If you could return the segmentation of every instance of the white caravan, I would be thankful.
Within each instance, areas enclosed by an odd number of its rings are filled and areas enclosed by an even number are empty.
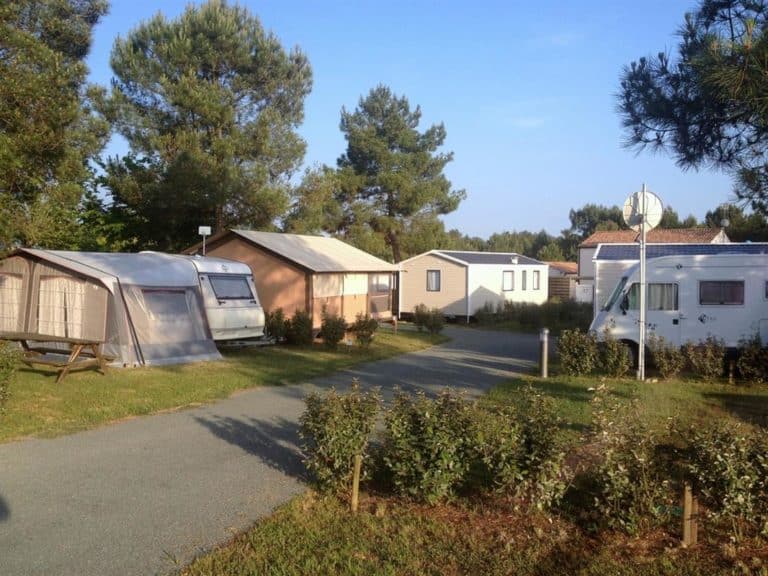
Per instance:
[[[647,336],[660,336],[673,345],[681,345],[689,341],[698,342],[712,335],[723,341],[728,348],[736,348],[740,341],[759,334],[763,343],[768,343],[768,254],[731,254],[714,255],[685,255],[667,256],[649,259],[646,265],[647,299]],[[607,327],[614,338],[629,343],[636,353],[639,337],[639,264],[636,264],[620,279],[607,302],[597,314],[590,327],[601,338]]]
[[[191,261],[197,270],[207,319],[214,341],[263,337],[264,333],[265,317],[263,309],[260,304],[250,267],[246,264],[221,258],[193,256],[177,256]]]

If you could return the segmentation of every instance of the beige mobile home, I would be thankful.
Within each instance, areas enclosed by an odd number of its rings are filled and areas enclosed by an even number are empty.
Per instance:
[[[469,318],[486,305],[497,306],[507,301],[542,304],[548,298],[548,267],[546,263],[513,253],[476,252],[433,250],[400,262],[399,309],[401,313],[410,314],[416,305],[424,304],[430,308],[440,308],[446,316]]]
[[[354,322],[357,313],[367,313],[376,318],[388,320],[392,317],[393,276],[397,267],[335,238],[316,236],[232,229],[213,235],[206,243],[206,255],[228,258],[247,264],[252,270],[260,301],[265,311],[270,312],[281,307],[288,318],[298,310],[306,310],[312,315],[314,328],[320,328],[323,305],[329,312],[339,314],[349,323]],[[202,246],[198,245],[185,251],[191,253],[198,252]]]

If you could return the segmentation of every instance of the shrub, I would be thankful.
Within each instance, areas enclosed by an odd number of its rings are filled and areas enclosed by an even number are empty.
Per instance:
[[[653,358],[655,365],[664,379],[671,379],[676,377],[685,368],[686,360],[685,354],[681,348],[673,345],[660,336],[653,334],[648,338],[648,346]]]
[[[18,366],[19,353],[15,347],[9,342],[0,340],[0,415],[4,410],[4,406],[9,396],[10,381]]]
[[[476,406],[472,412],[472,420],[469,437],[470,449],[477,473],[478,483],[484,488],[493,489],[500,492],[519,486],[523,478],[522,466],[525,452],[523,431],[518,419],[518,414],[511,406]]]
[[[329,314],[324,305],[322,312],[321,330],[325,346],[330,349],[336,349],[339,343],[344,337],[346,330],[346,323],[344,319],[333,313]]]
[[[626,344],[615,339],[607,327],[604,332],[604,336],[603,341],[600,347],[600,352],[599,356],[602,369],[606,374],[614,378],[621,378],[628,372],[631,366],[631,356],[630,351]]]
[[[696,376],[701,378],[706,381],[711,381],[717,379],[723,374],[725,355],[726,351],[723,341],[713,336],[708,336],[705,340],[695,344],[691,342],[687,342],[684,346],[685,355],[691,370]]]
[[[278,343],[283,341],[286,339],[287,329],[287,321],[284,315],[282,308],[277,308],[276,310],[267,313],[265,319],[265,334],[269,337],[273,338]]]
[[[413,321],[419,332],[421,332],[425,327],[429,320],[429,310],[425,304],[421,303],[414,307],[413,316]]]
[[[588,374],[593,371],[598,357],[598,349],[596,339],[593,333],[585,332],[581,332],[577,330],[564,330],[560,335],[557,345],[557,349],[561,366],[565,373],[569,375],[583,375]]]
[[[313,340],[313,332],[312,319],[306,310],[297,310],[292,318],[286,323],[286,339],[290,344],[303,345],[311,344]]]
[[[383,449],[383,460],[391,476],[395,488],[398,492],[432,504],[452,496],[464,478],[469,466],[469,458],[467,452],[466,435],[471,423],[471,408],[461,395],[446,390],[435,399],[428,399],[422,391],[413,396],[399,391],[385,417],[385,431]]]
[[[490,325],[495,323],[499,320],[499,316],[496,312],[496,309],[492,303],[485,302],[482,307],[475,312],[474,317],[477,322],[482,325]]]
[[[371,342],[373,341],[374,335],[379,325],[377,319],[371,318],[369,314],[358,313],[354,324],[351,329],[355,334],[356,341],[361,346],[366,348],[370,346]]]
[[[351,391],[345,394],[339,394],[334,389],[323,395],[312,393],[305,400],[306,408],[300,419],[300,435],[304,442],[303,447],[306,466],[317,482],[321,490],[339,490],[349,486],[352,476],[354,455],[362,455],[366,459],[369,440],[381,402],[378,391],[362,392],[357,381],[353,381]],[[362,476],[368,469],[364,466]]]
[[[650,521],[658,521],[668,516],[672,501],[665,463],[657,457],[658,438],[641,417],[637,400],[628,405],[621,404],[612,397],[606,387],[597,390],[592,402],[593,421],[592,432],[599,460],[594,470],[595,484],[598,488],[594,508],[600,522],[614,528],[619,528],[634,534]]]
[[[768,534],[768,442],[764,433],[751,433],[741,424],[730,422],[717,422],[699,430],[692,429],[689,434],[690,458],[689,470],[712,518],[730,520],[733,537],[740,539],[749,524]]]
[[[445,318],[441,310],[437,308],[433,308],[428,313],[425,318],[424,326],[430,334],[437,334],[441,332],[445,324]]]
[[[750,339],[740,342],[738,353],[737,367],[740,375],[743,379],[753,383],[762,383],[768,381],[768,348],[764,347],[758,333]]]

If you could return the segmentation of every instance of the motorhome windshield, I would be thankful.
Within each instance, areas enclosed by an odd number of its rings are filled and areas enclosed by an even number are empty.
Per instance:
[[[242,299],[252,300],[254,297],[247,280],[247,276],[221,275],[210,275],[209,278],[217,299],[221,300]]]
[[[603,308],[606,311],[611,309],[622,292],[626,284],[628,277],[622,277],[620,281],[617,284],[613,292]]]

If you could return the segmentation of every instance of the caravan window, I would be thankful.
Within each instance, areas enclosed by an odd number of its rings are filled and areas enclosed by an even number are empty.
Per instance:
[[[440,270],[427,270],[427,291],[432,291],[439,292],[441,288],[441,274]]]
[[[83,317],[86,283],[70,277],[60,276],[41,276],[39,287],[38,312],[38,330],[40,334],[76,338],[83,338]]]
[[[16,331],[20,331],[19,322],[19,314],[21,306],[23,281],[21,275],[13,274],[0,274],[0,331],[12,332]]]
[[[699,285],[699,305],[744,305],[744,281],[702,281]]]
[[[254,299],[246,276],[222,275],[209,275],[210,281],[217,299],[221,300],[240,299],[250,300]]]
[[[678,310],[678,285],[669,283],[649,283],[647,286],[647,309],[655,311],[668,310]],[[640,285],[634,282],[628,294],[628,309],[638,310],[640,302]]]
[[[372,292],[383,293],[390,291],[390,286],[391,274],[371,274],[371,286]]]

